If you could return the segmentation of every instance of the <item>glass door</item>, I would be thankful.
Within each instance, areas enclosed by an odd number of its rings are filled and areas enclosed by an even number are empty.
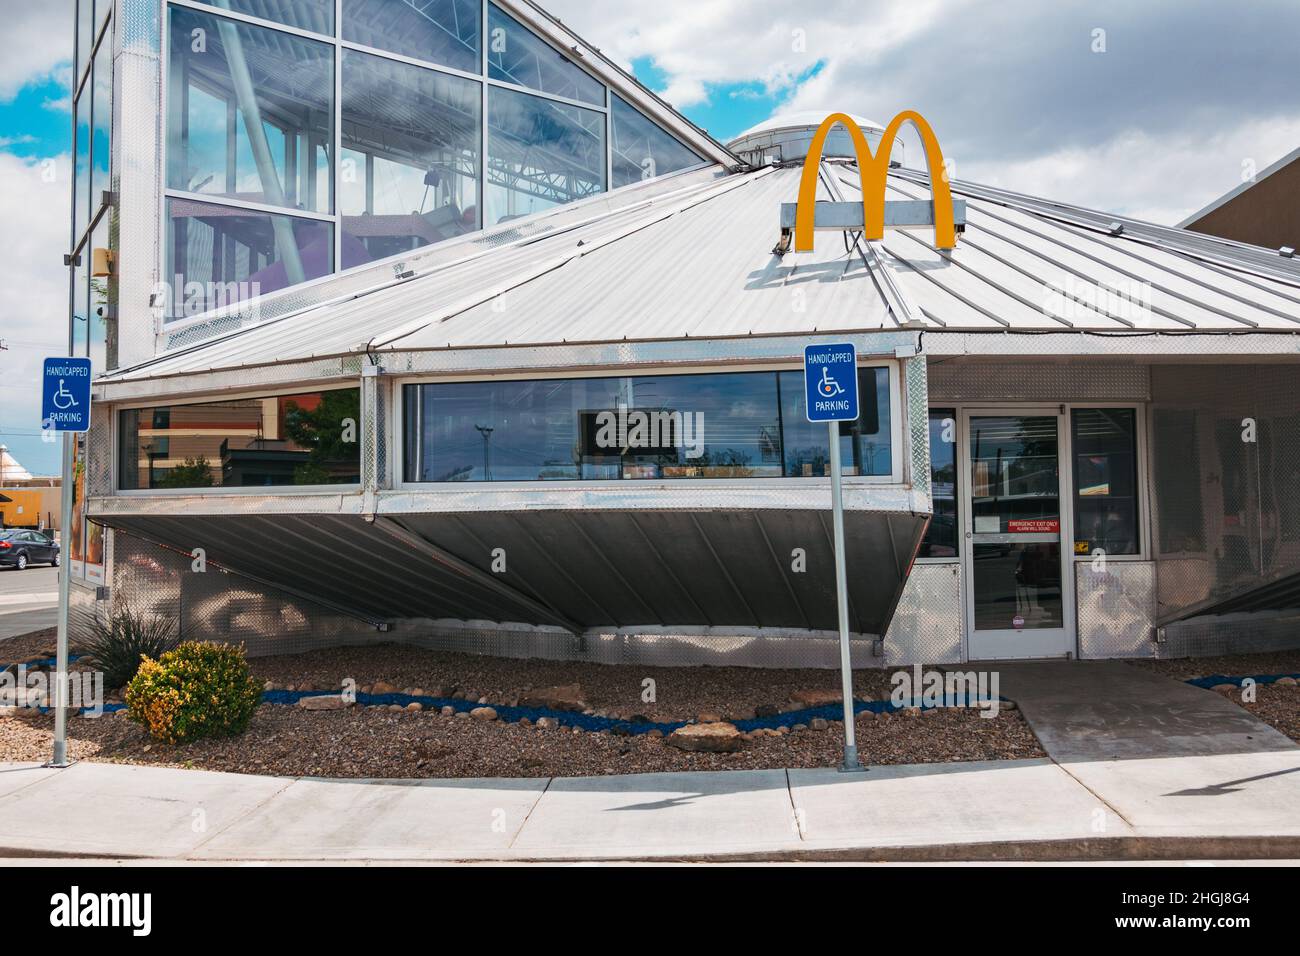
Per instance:
[[[968,505],[965,516],[968,650],[970,659],[1056,658],[1073,649],[1072,590],[1066,586],[1063,518],[1060,455],[1064,418],[1056,409],[1007,412],[967,411],[964,416]]]

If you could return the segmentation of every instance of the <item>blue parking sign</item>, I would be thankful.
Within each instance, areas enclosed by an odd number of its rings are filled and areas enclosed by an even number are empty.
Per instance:
[[[856,421],[859,416],[858,378],[855,346],[848,343],[826,345],[806,346],[804,354],[804,373],[807,421],[814,422]]]
[[[42,407],[41,426],[43,430],[66,432],[86,432],[90,426],[91,386],[91,362],[89,358],[48,358],[44,359],[42,382]]]

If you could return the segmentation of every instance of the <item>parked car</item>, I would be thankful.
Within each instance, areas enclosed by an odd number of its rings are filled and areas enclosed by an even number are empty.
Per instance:
[[[60,560],[60,548],[59,544],[41,532],[26,530],[0,530],[0,567],[12,567],[18,570],[23,570],[30,564],[47,564],[58,567]]]

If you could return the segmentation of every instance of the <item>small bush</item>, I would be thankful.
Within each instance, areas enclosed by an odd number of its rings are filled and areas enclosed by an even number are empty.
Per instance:
[[[113,690],[125,686],[136,673],[143,658],[147,657],[157,659],[178,645],[180,637],[172,621],[162,617],[145,615],[125,606],[115,611],[104,621],[96,620],[89,639],[80,645],[79,650],[95,668],[103,672],[105,686]]]
[[[261,688],[251,675],[241,646],[204,642],[183,642],[156,660],[146,658],[127,687],[125,696],[129,717],[142,725],[157,739],[174,744],[180,744],[206,737],[233,736],[245,731],[261,699]]]

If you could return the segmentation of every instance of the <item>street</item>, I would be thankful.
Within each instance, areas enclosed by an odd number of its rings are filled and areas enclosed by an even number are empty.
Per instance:
[[[0,641],[46,628],[55,626],[57,613],[58,575],[60,568],[30,567],[21,572],[9,569],[0,570]]]

